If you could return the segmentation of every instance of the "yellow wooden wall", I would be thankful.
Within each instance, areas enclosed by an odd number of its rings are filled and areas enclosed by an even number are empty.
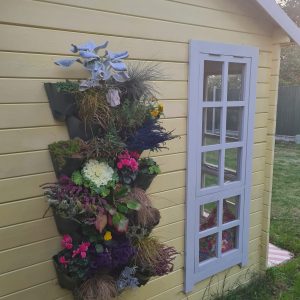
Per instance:
[[[139,60],[151,63],[159,63],[166,76],[162,81],[154,82],[161,93],[159,97],[164,102],[166,118],[163,122],[168,129],[173,129],[182,138],[169,143],[169,150],[154,154],[163,171],[156,179],[150,190],[154,204],[161,210],[162,219],[154,234],[183,253],[184,246],[185,179],[188,53],[188,40],[193,39],[257,46],[260,50],[257,91],[253,168],[253,182],[251,208],[250,249],[250,271],[262,270],[265,262],[268,237],[268,225],[273,158],[274,132],[279,56],[279,37],[274,32],[274,25],[252,1],[236,0],[53,0],[46,1],[22,0],[0,0],[0,7],[0,300],[63,300],[72,299],[69,292],[58,287],[51,259],[52,255],[60,249],[59,238],[51,213],[42,218],[47,206],[39,186],[43,183],[55,180],[47,145],[54,141],[68,138],[65,126],[53,119],[43,87],[43,82],[54,82],[67,78],[73,79],[82,78],[87,75],[76,67],[64,71],[52,63],[56,59],[70,54],[68,50],[71,43],[77,44],[90,40],[97,42],[108,40],[112,51],[129,50],[131,62]],[[200,299],[210,282],[212,292],[222,285],[222,279],[226,273],[226,287],[230,287],[238,278],[245,283],[249,276],[248,268],[235,267],[209,280],[199,283],[188,297],[182,293],[183,283],[183,254],[177,258],[174,272],[162,278],[154,279],[146,286],[135,291],[126,292],[121,298],[134,300],[153,299]]]

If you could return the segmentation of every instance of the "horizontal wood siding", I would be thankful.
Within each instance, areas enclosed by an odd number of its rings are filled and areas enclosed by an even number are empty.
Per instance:
[[[112,51],[129,50],[131,63],[143,62],[153,64],[158,63],[165,76],[154,84],[160,92],[157,97],[164,103],[166,117],[163,122],[167,129],[174,130],[181,138],[168,143],[168,149],[153,154],[163,170],[155,180],[149,191],[154,204],[161,211],[162,219],[154,233],[164,242],[175,246],[181,252],[176,261],[174,270],[170,275],[152,279],[148,285],[137,290],[124,293],[119,299],[141,300],[146,299],[187,299],[183,290],[186,153],[186,140],[188,61],[188,41],[194,39],[255,46],[260,48],[255,126],[253,170],[253,181],[250,223],[250,269],[254,271],[261,268],[261,241],[265,250],[267,241],[263,239],[268,230],[265,226],[269,205],[272,158],[275,106],[272,91],[277,88],[278,64],[278,52],[274,47],[273,24],[253,1],[231,0],[226,1],[220,0],[118,0],[114,1],[80,0],[2,0],[0,4],[0,141],[0,295],[0,300],[72,300],[70,294],[58,286],[51,258],[60,247],[59,236],[50,212],[43,218],[47,206],[40,185],[47,182],[54,182],[55,178],[47,146],[51,142],[68,138],[66,127],[53,119],[43,87],[43,82],[55,82],[62,79],[82,79],[87,75],[78,65],[64,71],[53,64],[58,57],[71,55],[68,51],[70,44],[93,40],[97,42],[108,40]],[[210,282],[212,292],[222,285],[222,279],[226,275],[226,286],[230,287],[239,278],[245,282],[249,280],[249,268],[234,267],[215,278],[198,283],[188,299],[201,299]]]

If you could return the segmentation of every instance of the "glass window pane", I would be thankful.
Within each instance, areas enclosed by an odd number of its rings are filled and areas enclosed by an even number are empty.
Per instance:
[[[238,227],[234,227],[223,231],[222,234],[222,247],[221,252],[224,253],[237,248],[237,241],[238,231]]]
[[[220,134],[221,114],[221,108],[204,108],[203,111],[203,116],[202,118],[203,122],[203,126],[202,130],[203,134],[202,141],[202,145],[206,145],[219,144],[220,142]]]
[[[229,63],[228,70],[228,85],[227,100],[230,101],[243,101],[243,88],[244,74],[245,64],[237,63]]]
[[[199,262],[202,262],[206,260],[217,256],[217,234],[214,234],[200,239],[199,242]]]
[[[243,107],[229,107],[227,108],[226,129],[226,142],[234,142],[241,141],[242,135],[242,129],[243,111]]]
[[[218,202],[212,202],[200,206],[200,230],[202,231],[217,226],[218,222],[217,223],[218,215]]]
[[[221,101],[222,77],[223,62],[211,61],[204,61],[204,76],[203,101]]]
[[[209,187],[216,186],[219,184],[219,163],[220,151],[209,151],[211,152],[206,152],[202,153],[201,177],[201,188],[205,188]]]
[[[233,197],[227,198],[223,200],[223,224],[236,220],[239,218],[240,196],[235,196]]]
[[[230,149],[226,149],[225,152],[225,163],[224,178],[224,182],[226,183],[240,180],[240,157],[241,149],[239,148],[232,148]]]

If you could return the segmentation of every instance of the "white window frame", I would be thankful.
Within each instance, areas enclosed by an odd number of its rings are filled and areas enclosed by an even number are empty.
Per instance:
[[[259,49],[253,47],[214,43],[201,41],[191,40],[189,50],[189,87],[188,110],[188,145],[187,166],[186,215],[185,238],[185,292],[190,292],[196,283],[206,278],[237,264],[246,265],[248,260],[249,220],[252,168],[252,155],[254,124],[258,62]],[[226,186],[222,184],[218,187],[203,189],[199,188],[199,178],[197,170],[197,164],[200,164],[201,151],[201,147],[207,147],[207,149],[214,149],[214,145],[208,146],[201,146],[201,139],[199,136],[202,131],[202,103],[203,87],[204,61],[209,58],[216,61],[225,61],[229,58],[235,62],[247,62],[244,91],[244,95],[248,100],[244,115],[247,121],[247,128],[243,128],[243,133],[247,144],[243,145],[244,157],[242,164],[242,168],[244,172],[239,182],[233,182]],[[211,264],[211,260],[202,262],[200,268],[197,258],[199,247],[199,237],[202,235],[199,232],[199,212],[196,198],[201,198],[201,203],[205,202],[206,196],[210,199],[221,197],[233,195],[236,189],[240,189],[240,194],[243,199],[240,209],[240,222],[243,224],[236,224],[242,226],[242,236],[238,236],[238,251],[232,251],[227,255],[222,255],[222,258],[218,258],[218,263]],[[223,80],[227,82],[227,74]],[[219,206],[219,215],[221,210]],[[235,104],[240,105],[236,101]],[[224,157],[222,160],[224,165]],[[224,120],[222,122],[224,126]]]

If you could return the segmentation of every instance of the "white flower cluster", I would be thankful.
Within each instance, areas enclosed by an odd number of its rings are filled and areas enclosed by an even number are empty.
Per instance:
[[[82,171],[85,178],[89,180],[93,183],[98,187],[107,185],[110,180],[112,180],[113,175],[114,171],[107,163],[103,162],[99,162],[96,160],[89,160],[85,165]]]

